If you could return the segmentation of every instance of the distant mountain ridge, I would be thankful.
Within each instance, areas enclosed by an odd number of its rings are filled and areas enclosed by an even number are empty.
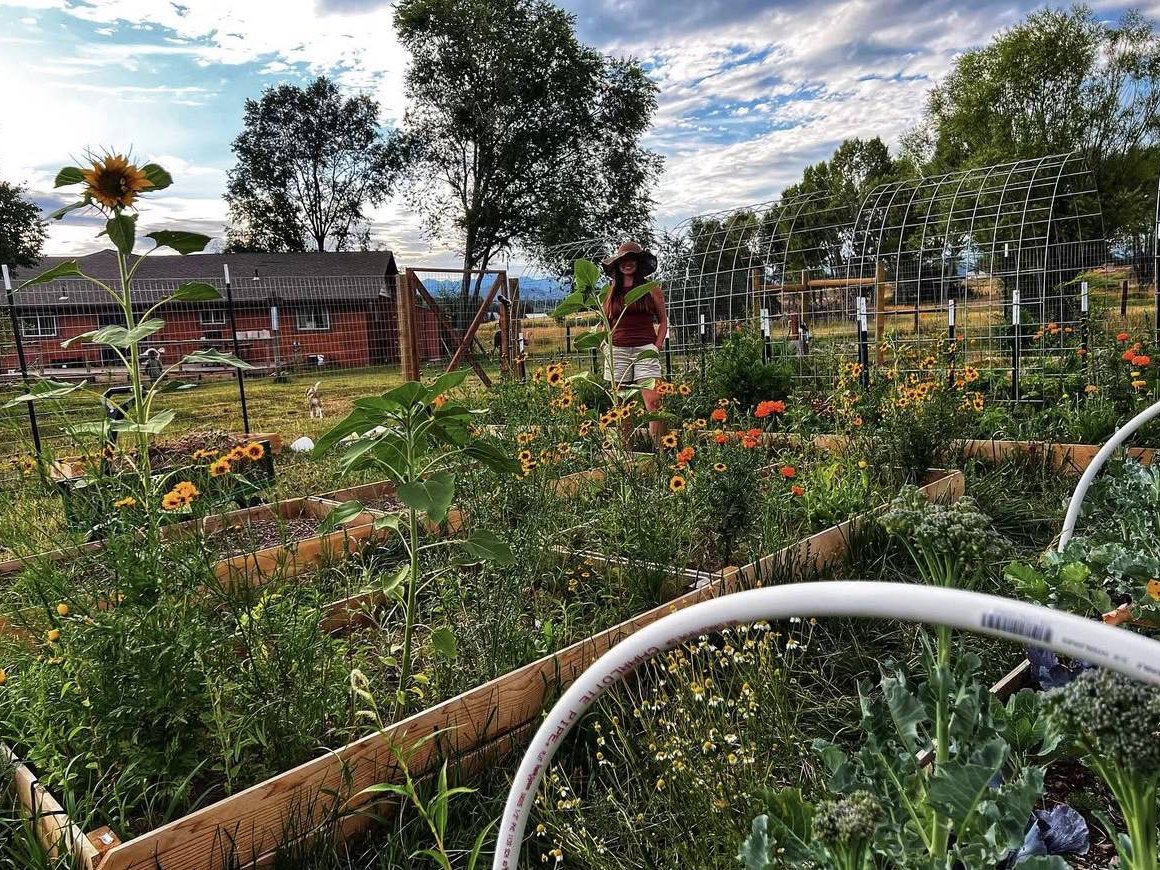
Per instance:
[[[556,278],[541,278],[519,277],[520,298],[525,301],[560,301],[569,293],[569,287]],[[461,281],[457,279],[439,279],[422,276],[424,285],[433,296],[442,297],[455,295],[460,292]],[[494,279],[489,277],[483,283],[483,292],[486,293]]]

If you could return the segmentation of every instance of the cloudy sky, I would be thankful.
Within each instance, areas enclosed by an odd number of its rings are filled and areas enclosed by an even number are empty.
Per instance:
[[[401,80],[407,60],[392,31],[390,3],[381,0],[0,0],[0,178],[27,184],[39,202],[52,206],[51,180],[55,170],[91,146],[131,147],[137,156],[165,164],[177,179],[173,188],[150,204],[141,221],[153,228],[171,224],[220,236],[227,211],[221,198],[245,99],[280,81],[304,81],[323,72],[380,101],[384,125],[398,124],[404,109]],[[921,114],[925,94],[964,48],[979,45],[1038,6],[1022,0],[931,0],[780,0],[564,0],[584,40],[610,53],[638,57],[660,87],[660,108],[648,144],[666,155],[666,172],[656,192],[659,223],[670,225],[695,214],[772,198],[809,163],[826,157],[844,137],[881,135],[892,147]],[[448,250],[422,234],[418,218],[401,202],[390,202],[374,214],[374,234],[408,264],[450,262]],[[48,254],[82,253],[99,248],[91,225],[68,219],[52,226]],[[1093,2],[1101,17],[1118,18],[1122,4]],[[1160,0],[1142,0],[1143,12],[1160,18]]]

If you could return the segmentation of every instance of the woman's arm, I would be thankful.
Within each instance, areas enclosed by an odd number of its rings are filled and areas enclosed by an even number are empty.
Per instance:
[[[667,336],[668,328],[668,320],[665,305],[662,287],[658,285],[651,293],[653,300],[657,318],[656,337],[656,346],[659,352],[662,349]]]

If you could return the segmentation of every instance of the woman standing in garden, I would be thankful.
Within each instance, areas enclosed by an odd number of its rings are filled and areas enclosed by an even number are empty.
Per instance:
[[[625,306],[625,297],[635,287],[645,282],[658,266],[656,257],[636,242],[628,241],[620,245],[615,255],[604,259],[601,265],[614,284],[605,302],[605,310],[613,326],[611,337],[611,371],[606,370],[606,375],[616,388],[634,384],[642,387],[641,397],[646,409],[651,412],[660,408],[660,395],[654,384],[662,378],[659,356],[668,331],[668,322],[662,290],[659,284],[643,297]],[[650,433],[655,445],[665,431],[661,421],[650,421]],[[642,388],[647,382],[654,382],[652,387]]]

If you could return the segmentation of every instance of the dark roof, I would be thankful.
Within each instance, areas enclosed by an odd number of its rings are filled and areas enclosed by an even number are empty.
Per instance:
[[[134,280],[134,300],[147,305],[169,294],[182,282],[195,280],[208,282],[224,291],[224,265],[229,265],[233,298],[238,302],[268,302],[274,294],[285,301],[368,301],[387,292],[390,277],[399,274],[392,252],[280,254],[237,254],[159,255],[146,257],[139,267]],[[27,307],[106,307],[112,304],[108,296],[97,284],[74,278],[66,278],[16,291],[16,304]],[[119,278],[116,256],[111,250],[76,258],[44,257],[36,269],[15,270],[12,275],[14,286],[57,266],[75,259],[83,273],[113,285]]]

